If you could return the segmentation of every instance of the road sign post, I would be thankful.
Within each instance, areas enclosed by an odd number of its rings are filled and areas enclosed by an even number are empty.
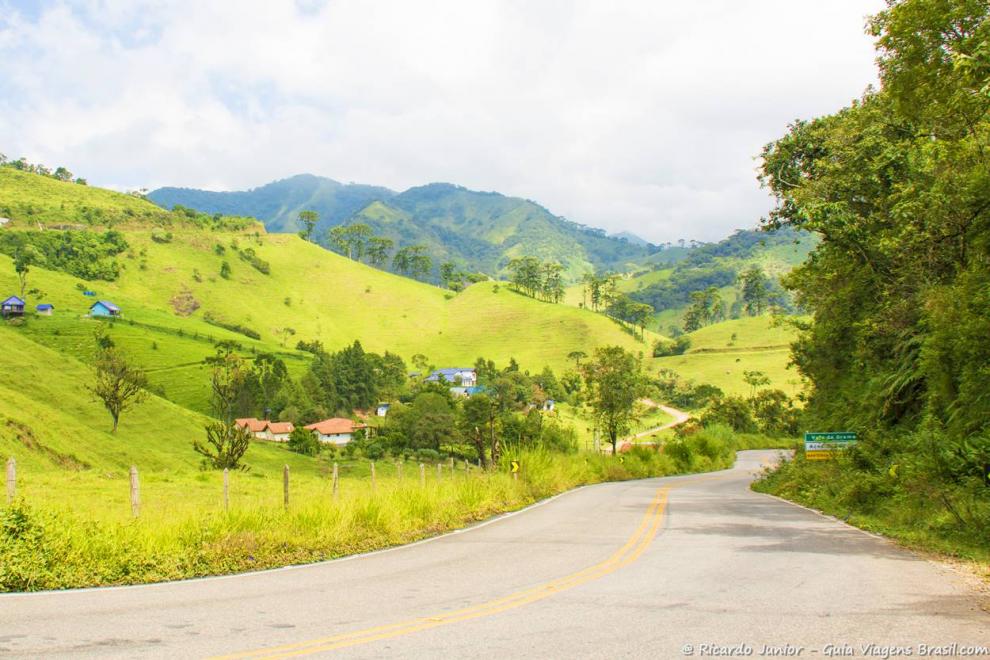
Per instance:
[[[853,432],[809,432],[804,434],[805,450],[805,456],[807,460],[830,460],[839,452],[844,451],[858,442],[857,434]]]
[[[511,471],[514,480],[518,480],[520,469],[520,465],[519,461],[512,460],[511,463]]]

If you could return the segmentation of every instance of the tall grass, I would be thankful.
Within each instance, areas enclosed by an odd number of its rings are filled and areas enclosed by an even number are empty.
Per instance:
[[[619,459],[587,453],[564,455],[538,450],[512,452],[506,459],[519,461],[522,467],[518,480],[508,473],[445,468],[439,478],[435,466],[427,466],[424,486],[416,464],[405,464],[401,480],[391,464],[381,464],[374,489],[366,476],[342,479],[336,497],[328,479],[311,476],[292,481],[290,506],[283,510],[281,483],[273,478],[255,479],[248,475],[234,475],[230,511],[224,511],[215,473],[205,473],[204,479],[150,480],[144,487],[141,517],[127,519],[126,496],[118,494],[112,515],[101,506],[101,493],[80,494],[71,504],[44,497],[20,499],[0,510],[0,590],[11,591],[130,584],[221,574],[311,562],[393,546],[455,529],[503,512],[514,510],[583,484],[668,475],[691,470],[725,467],[731,463],[731,449],[718,438],[690,442],[688,452],[709,452],[686,460],[647,448],[636,448]],[[115,480],[115,492],[123,490],[124,480]],[[209,491],[196,487],[209,480]],[[186,493],[175,503],[171,495]],[[170,496],[155,493],[163,488]]]

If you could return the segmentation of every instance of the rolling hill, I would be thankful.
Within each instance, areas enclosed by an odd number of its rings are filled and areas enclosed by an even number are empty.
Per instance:
[[[534,202],[490,192],[480,192],[445,183],[433,183],[397,193],[384,188],[341,183],[312,175],[299,175],[246,191],[216,192],[177,188],[161,188],[148,194],[149,199],[169,210],[178,204],[204,212],[257,217],[273,232],[293,232],[298,229],[297,218],[299,211],[313,209],[321,216],[314,235],[325,245],[327,229],[340,224],[366,223],[379,235],[391,238],[399,246],[424,244],[437,266],[441,261],[454,261],[460,268],[495,275],[503,273],[510,258],[529,255],[561,262],[569,279],[576,279],[586,272],[596,270],[627,270],[656,250],[644,241],[610,236],[559,217]]]
[[[793,396],[798,394],[803,387],[798,373],[789,366],[791,357],[789,346],[796,338],[796,331],[789,325],[776,323],[769,315],[728,320],[707,326],[687,335],[691,340],[691,347],[685,354],[653,359],[653,367],[672,370],[682,377],[701,383],[716,385],[729,395],[750,396],[751,388],[744,380],[744,371],[761,371],[770,378],[769,387],[782,390]]]
[[[547,365],[559,370],[569,365],[568,353],[613,343],[648,354],[651,336],[641,343],[608,319],[588,311],[536,301],[493,282],[478,283],[457,294],[364,265],[329,252],[292,234],[266,234],[260,225],[248,224],[235,229],[202,226],[134,197],[0,168],[0,208],[8,208],[14,222],[0,230],[0,246],[18,230],[34,231],[31,218],[56,216],[61,208],[80,204],[78,197],[85,194],[87,209],[130,208],[130,214],[112,223],[128,245],[115,259],[120,275],[115,281],[86,281],[67,273],[33,266],[29,278],[29,305],[48,301],[56,306],[56,316],[31,318],[16,331],[23,337],[85,363],[90,357],[92,322],[83,318],[94,298],[82,295],[88,290],[123,307],[126,322],[116,324],[114,339],[132,351],[164,397],[193,411],[207,412],[208,385],[202,359],[213,353],[215,340],[236,339],[248,350],[278,352],[296,374],[304,369],[309,356],[293,349],[299,340],[318,340],[333,350],[359,339],[367,350],[396,352],[407,360],[421,353],[437,366],[471,364],[481,355],[502,365],[514,357],[524,369],[538,370]],[[10,256],[0,254],[0,298],[17,292],[19,287]],[[30,214],[11,201],[22,198],[30,201]],[[266,264],[267,274],[254,266],[247,256]],[[60,237],[68,233],[48,231],[48,235]]]

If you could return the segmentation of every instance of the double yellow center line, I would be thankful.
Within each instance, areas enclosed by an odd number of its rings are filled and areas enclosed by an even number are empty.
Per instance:
[[[222,656],[229,660],[288,658],[324,652],[388,639],[452,624],[493,615],[533,603],[608,575],[636,561],[649,547],[659,530],[664,515],[670,486],[658,490],[637,529],[622,547],[606,560],[577,572],[494,600],[463,609],[333,636]]]

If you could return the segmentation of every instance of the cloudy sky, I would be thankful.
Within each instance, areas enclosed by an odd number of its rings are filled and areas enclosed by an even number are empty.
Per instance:
[[[862,32],[866,16],[882,7],[882,0],[437,0],[240,0],[236,2],[103,0],[48,2],[0,0],[0,152],[53,166],[63,164],[95,185],[124,189],[173,185],[223,190],[244,189],[303,172],[400,189],[438,180],[530,198],[569,219],[614,231],[628,230],[654,241],[721,238],[736,227],[752,227],[771,204],[755,180],[756,156],[763,144],[781,134],[790,120],[826,113],[843,106],[875,80],[872,41]]]

